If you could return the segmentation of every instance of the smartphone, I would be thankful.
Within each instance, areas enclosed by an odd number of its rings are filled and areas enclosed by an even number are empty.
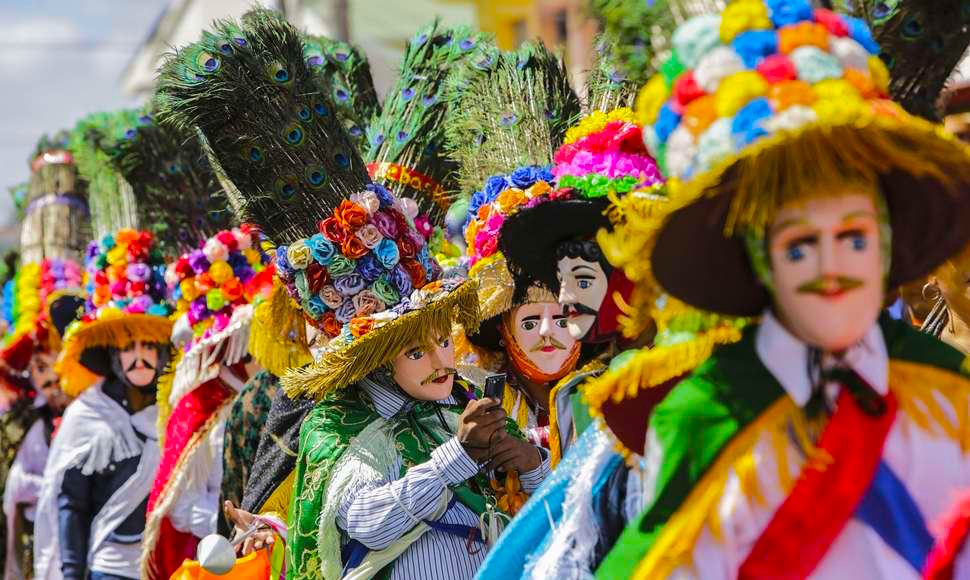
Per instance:
[[[501,401],[504,391],[507,375],[503,373],[488,376],[485,381],[484,390],[484,396],[488,398],[493,398]]]

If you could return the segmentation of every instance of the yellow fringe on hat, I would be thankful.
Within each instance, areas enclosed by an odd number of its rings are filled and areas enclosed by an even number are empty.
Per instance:
[[[940,126],[907,114],[892,103],[884,102],[879,113],[867,110],[853,110],[853,118],[832,118],[797,129],[782,131],[758,141],[723,160],[714,168],[685,183],[671,181],[671,187],[685,204],[702,196],[735,193],[725,227],[727,237],[747,231],[762,232],[780,207],[791,201],[843,192],[847,183],[876,184],[879,176],[895,169],[917,177],[932,178],[947,187],[970,182],[970,148],[948,133]]]
[[[143,314],[125,314],[119,316],[82,323],[67,332],[63,344],[63,348],[55,368],[61,379],[61,387],[68,396],[75,397],[100,379],[80,363],[82,353],[89,348],[106,347],[125,348],[137,341],[148,343],[169,344],[173,322],[165,317]]]
[[[336,390],[355,383],[377,369],[391,362],[408,346],[427,340],[433,330],[450,335],[452,321],[456,321],[465,328],[466,333],[477,332],[480,321],[480,314],[478,306],[477,284],[470,279],[444,297],[405,314],[369,332],[338,350],[325,353],[322,358],[306,368],[292,368],[280,379],[286,394],[292,398],[304,396],[318,399]]]
[[[158,410],[157,424],[157,428],[159,439],[159,447],[164,449],[167,422],[172,412],[172,407],[170,401],[170,397],[173,386],[177,367],[184,356],[184,351],[180,348],[172,348],[173,354],[163,373],[157,381],[156,402]]]
[[[276,376],[281,376],[291,368],[298,368],[310,363],[312,359],[307,340],[305,321],[302,311],[289,295],[285,287],[278,279],[274,278],[274,286],[271,298],[254,307],[254,315],[249,340],[249,351],[263,367]]]
[[[654,325],[653,315],[655,301],[660,296],[660,289],[652,274],[649,257],[654,244],[656,232],[673,204],[665,194],[665,188],[662,184],[621,197],[610,194],[611,205],[607,211],[607,216],[613,225],[612,230],[601,229],[597,235],[597,241],[607,260],[614,266],[622,269],[629,280],[635,284],[628,304],[621,304],[622,313],[618,320],[620,330],[626,338],[634,339],[642,335]]]

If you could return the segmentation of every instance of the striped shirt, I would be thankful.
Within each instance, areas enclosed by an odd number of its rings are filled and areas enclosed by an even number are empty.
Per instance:
[[[389,546],[409,531],[421,520],[430,519],[446,487],[457,485],[475,476],[480,467],[466,452],[455,436],[432,451],[430,460],[409,469],[402,475],[402,459],[400,454],[390,467],[385,479],[351,490],[342,500],[338,509],[337,524],[349,536],[373,550],[380,550]],[[472,578],[485,558],[485,547],[477,543],[470,544],[456,535],[431,529],[407,548],[394,564],[391,579],[423,579],[460,580]],[[359,384],[370,396],[378,413],[387,420],[412,403],[406,396],[377,383],[365,380]],[[461,502],[456,502],[437,521],[443,523],[479,527],[479,517]],[[531,493],[540,485],[549,471],[548,453],[540,449],[544,461],[539,467],[520,476],[524,492]],[[454,397],[438,401],[442,404],[455,404]]]

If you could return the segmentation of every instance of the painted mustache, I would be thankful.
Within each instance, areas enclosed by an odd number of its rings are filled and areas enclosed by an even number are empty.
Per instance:
[[[424,379],[421,383],[422,386],[438,380],[442,378],[446,377],[450,375],[457,375],[457,370],[453,368],[443,368],[437,370],[433,373]]]
[[[563,305],[563,316],[570,317],[581,315],[597,315],[599,311],[581,303],[575,303],[571,304],[567,304]]]
[[[531,346],[530,352],[534,352],[539,351],[545,348],[550,346],[562,350],[567,350],[567,346],[552,337],[547,338],[539,341],[532,347]]]
[[[858,279],[845,276],[837,276],[833,277],[821,277],[806,283],[796,288],[799,293],[815,294],[822,296],[835,296],[853,290],[862,286],[864,282]]]
[[[140,359],[135,359],[128,367],[125,372],[129,372],[135,370],[139,365],[139,364],[143,367],[148,370],[155,370],[153,365],[144,360]]]

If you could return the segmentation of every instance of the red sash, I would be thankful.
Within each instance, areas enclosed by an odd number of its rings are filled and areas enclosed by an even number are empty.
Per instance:
[[[788,497],[778,509],[739,570],[738,578],[749,580],[771,579],[776,580],[806,578],[811,574],[854,513],[871,483],[880,462],[885,441],[896,415],[897,403],[891,392],[885,398],[886,412],[877,417],[864,413],[846,388],[842,389],[836,410],[823,431],[817,446],[832,456],[833,462],[822,470],[806,465]]]

